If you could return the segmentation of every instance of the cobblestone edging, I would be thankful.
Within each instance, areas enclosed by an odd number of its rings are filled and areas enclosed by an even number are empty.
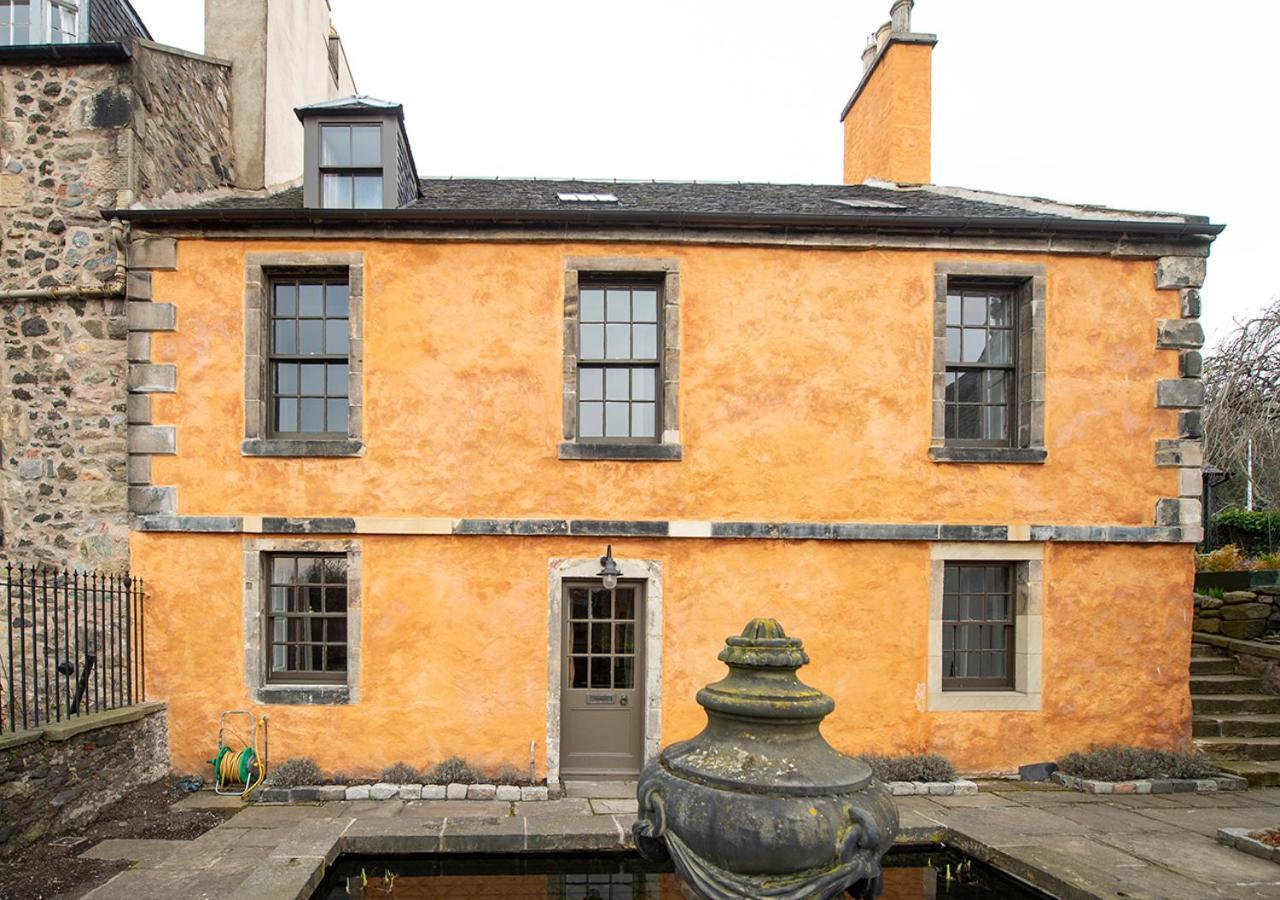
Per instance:
[[[1202,779],[1141,779],[1117,782],[1086,779],[1068,775],[1059,771],[1052,775],[1054,781],[1069,788],[1091,794],[1150,794],[1173,793],[1205,793],[1209,792],[1247,790],[1248,786],[1247,779],[1224,774]]]
[[[964,779],[958,779],[948,782],[909,782],[903,781],[887,782],[892,796],[931,795],[949,796],[954,795],[974,795],[978,793],[978,787],[975,782]]]
[[[1274,847],[1264,842],[1251,837],[1251,833],[1260,829],[1238,828],[1220,828],[1217,833],[1218,841],[1224,845],[1244,852],[1264,860],[1280,863],[1280,847]]]
[[[451,800],[516,801],[544,801],[552,798],[548,787],[544,785],[529,786],[480,784],[403,784],[379,782],[370,784],[345,786],[337,785],[302,786],[290,788],[264,787],[249,796],[263,803],[307,803],[348,800]]]

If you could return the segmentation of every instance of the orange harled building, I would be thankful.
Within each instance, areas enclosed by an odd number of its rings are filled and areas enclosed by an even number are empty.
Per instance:
[[[371,774],[400,759],[422,766],[456,754],[482,766],[533,764],[547,780],[633,776],[661,745],[696,733],[704,719],[693,693],[724,672],[715,654],[753,616],[777,617],[813,657],[802,676],[837,700],[823,733],[844,752],[937,751],[968,773],[1004,772],[1100,741],[1173,747],[1190,740],[1188,676],[1193,544],[1201,537],[1199,291],[1211,242],[1221,229],[1203,217],[1083,207],[930,184],[931,35],[911,30],[911,0],[900,0],[863,55],[863,73],[844,111],[844,183],[824,185],[419,179],[399,105],[361,96],[300,107],[302,187],[180,209],[130,210],[132,566],[147,582],[148,695],[167,701],[174,768],[202,771],[227,708],[269,714],[272,757],[311,755],[324,770]]]

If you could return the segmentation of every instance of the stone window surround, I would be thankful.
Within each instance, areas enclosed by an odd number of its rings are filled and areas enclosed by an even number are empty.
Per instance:
[[[939,542],[931,544],[928,632],[928,694],[927,707],[930,712],[968,711],[1039,711],[1041,707],[1042,675],[1043,583],[1043,544],[1008,545],[994,547],[970,543]],[[947,561],[1017,562],[1017,589],[1015,631],[1015,689],[1011,691],[992,690],[960,691],[942,689],[942,632],[944,568]]]
[[[643,765],[656,758],[661,742],[661,721],[663,598],[663,569],[660,561],[648,559],[628,559],[618,556],[616,560],[623,580],[644,581],[644,688]],[[548,640],[546,764],[548,786],[555,787],[560,782],[560,700],[564,626],[563,611],[563,586],[566,581],[597,580],[600,566],[598,558],[557,558],[550,560],[548,570]]]
[[[358,702],[361,667],[361,567],[362,545],[354,540],[245,539],[243,543],[243,608],[245,685],[253,703],[281,705],[344,705]],[[347,626],[348,669],[346,683],[319,682],[315,684],[271,683],[267,681],[264,623],[265,598],[263,576],[263,555],[273,553],[311,553],[346,554],[348,587]]]
[[[682,458],[679,427],[679,388],[680,338],[679,329],[680,283],[679,260],[665,257],[602,257],[568,257],[565,261],[563,350],[563,439],[558,448],[558,458],[577,460],[624,460],[677,461]],[[601,439],[582,441],[577,439],[578,391],[578,317],[580,276],[585,275],[655,275],[663,278],[662,347],[661,371],[663,376],[661,422],[663,429],[659,443],[614,443]]]
[[[935,462],[983,463],[1043,463],[1046,458],[1044,423],[1045,361],[1045,303],[1048,273],[1044,264],[951,262],[942,261],[935,264],[934,331],[932,397],[932,429],[929,456]],[[992,448],[948,445],[945,436],[946,308],[948,281],[953,278],[998,281],[1026,285],[1026,294],[1019,302],[1016,349],[1018,393],[1016,446]]]
[[[364,455],[362,433],[363,315],[364,273],[363,253],[357,251],[247,253],[246,258],[245,313],[245,437],[240,450],[244,456],[314,457],[351,457]],[[270,392],[268,383],[270,278],[273,270],[287,271],[291,275],[334,269],[346,269],[349,282],[349,340],[348,431],[346,441],[320,437],[288,439],[268,437],[269,405]]]

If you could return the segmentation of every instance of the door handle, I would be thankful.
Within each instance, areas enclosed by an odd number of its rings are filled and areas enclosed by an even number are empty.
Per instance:
[[[620,699],[620,705],[626,707],[628,703],[629,698],[624,694]]]

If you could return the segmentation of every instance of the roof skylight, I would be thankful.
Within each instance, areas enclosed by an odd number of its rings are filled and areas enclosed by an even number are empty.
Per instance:
[[[565,202],[602,203],[614,203],[618,202],[618,198],[612,193],[558,193],[557,196],[560,201]]]

